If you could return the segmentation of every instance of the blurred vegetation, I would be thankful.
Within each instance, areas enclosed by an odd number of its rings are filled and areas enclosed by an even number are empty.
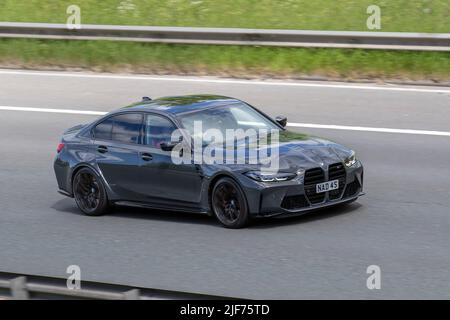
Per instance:
[[[48,68],[81,68],[99,71],[114,71],[183,74],[209,74],[242,77],[295,77],[312,76],[355,79],[366,78],[397,78],[450,80],[450,54],[442,52],[407,52],[328,49],[185,45],[152,44],[121,42],[0,39],[0,63],[2,67]],[[81,7],[81,24],[100,24],[182,26],[341,30],[366,30],[367,6],[375,4],[382,8],[382,31],[439,32],[450,32],[450,0],[140,0],[0,0],[0,21],[65,23],[68,16],[66,10],[69,5],[75,4]]]
[[[0,21],[44,22],[57,23],[65,23],[67,18],[66,9],[69,5],[75,4],[81,7],[81,22],[88,24],[160,25],[165,26],[188,26],[302,29],[339,30],[366,30],[367,6],[374,4],[382,8],[382,31],[439,32],[450,33],[450,0],[444,0],[76,0],[0,0]]]
[[[353,79],[370,78],[390,78],[444,80],[450,80],[450,54],[445,52],[409,52],[365,50],[287,48],[265,47],[184,45],[96,41],[31,40],[27,39],[2,39],[0,43],[0,67],[17,66],[25,68],[47,67],[52,68],[82,68],[97,71],[112,71],[169,74],[210,74],[241,77],[289,77],[318,76]]]

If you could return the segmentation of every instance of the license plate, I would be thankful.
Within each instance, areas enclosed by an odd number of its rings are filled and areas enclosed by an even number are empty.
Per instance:
[[[333,190],[339,189],[339,180],[332,180],[334,181],[330,181],[322,183],[316,185],[316,193],[322,193]]]

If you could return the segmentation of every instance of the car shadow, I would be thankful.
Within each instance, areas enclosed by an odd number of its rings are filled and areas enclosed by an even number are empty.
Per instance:
[[[349,204],[340,204],[335,206],[316,210],[300,215],[290,217],[290,216],[263,218],[254,219],[252,224],[249,226],[252,228],[258,229],[268,228],[279,227],[287,225],[302,224],[320,220],[323,220],[346,214],[350,214],[356,212],[362,205],[356,202]]]
[[[137,219],[152,220],[165,221],[179,223],[186,223],[210,225],[220,225],[213,218],[204,214],[190,213],[175,211],[169,211],[146,208],[131,207],[123,206],[113,206],[107,216],[110,217],[119,217]],[[52,208],[60,212],[70,213],[85,216],[77,207],[73,199],[68,199],[63,199],[55,203]]]
[[[70,213],[78,215],[84,215],[77,207],[74,200],[69,198],[64,198],[54,203],[51,207],[53,209],[60,212]]]
[[[222,227],[214,218],[204,214],[189,213],[173,211],[121,206],[114,206],[108,216],[150,220],[165,221],[178,223],[201,224]],[[298,216],[278,218],[277,217],[265,218],[258,218],[252,219],[251,223],[247,228],[256,229],[264,229],[296,224],[302,224],[325,219],[329,219],[336,216],[352,213],[359,209],[362,205],[358,203],[346,204],[342,204],[335,207],[320,209]],[[60,212],[68,213],[85,216],[77,207],[72,199],[61,199],[50,207]]]

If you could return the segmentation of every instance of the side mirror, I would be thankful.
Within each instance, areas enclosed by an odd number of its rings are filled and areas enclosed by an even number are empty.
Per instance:
[[[164,142],[160,144],[161,149],[164,151],[172,151],[174,148],[178,143],[172,142]]]
[[[161,149],[164,151],[172,151],[176,145],[183,141],[183,136],[181,136],[180,135],[179,142],[174,142],[168,141],[170,142],[164,142],[160,144]]]
[[[287,117],[283,116],[277,116],[275,119],[276,122],[284,128],[285,126],[286,128],[287,122]]]

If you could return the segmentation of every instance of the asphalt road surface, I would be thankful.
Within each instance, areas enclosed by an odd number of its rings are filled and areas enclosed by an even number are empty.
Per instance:
[[[445,88],[303,83],[225,81],[206,78],[146,77],[106,76],[0,71],[0,106],[108,111],[138,100],[145,95],[152,97],[199,93],[211,93],[227,95],[245,100],[273,116],[280,114],[288,116],[289,122],[313,124],[423,130],[441,132],[431,135],[326,129],[302,128],[295,129],[329,138],[354,148],[365,166],[365,196],[352,206],[326,210],[298,218],[261,220],[244,230],[230,230],[220,227],[214,219],[200,215],[125,208],[120,208],[110,215],[92,218],[80,214],[73,201],[58,194],[52,164],[61,133],[68,127],[94,120],[92,115],[0,110],[0,271],[64,277],[67,266],[76,264],[81,267],[82,279],[103,282],[249,298],[357,298],[450,298],[450,137],[444,133],[450,131],[450,88]],[[366,288],[367,268],[370,264],[381,267],[381,290],[370,290]]]

